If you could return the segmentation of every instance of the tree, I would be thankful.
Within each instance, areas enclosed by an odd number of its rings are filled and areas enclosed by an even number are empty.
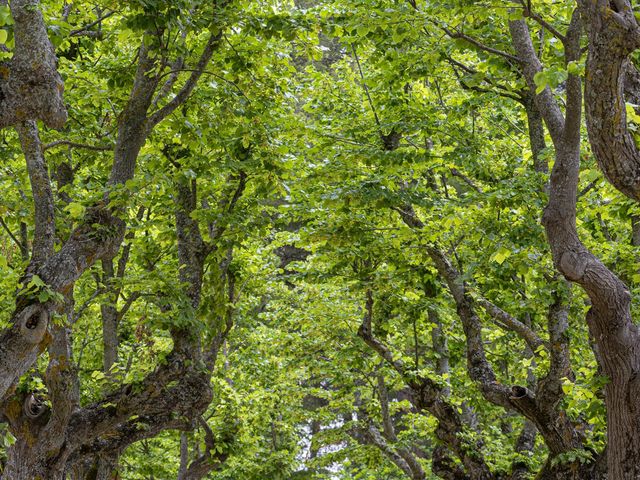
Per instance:
[[[639,292],[638,141],[640,77],[635,65],[640,29],[630,1],[516,2],[503,6],[473,2],[400,2],[361,0],[278,2],[139,1],[126,4],[16,1],[0,6],[2,57],[3,206],[0,210],[3,255],[3,326],[0,343],[0,406],[6,426],[2,478],[265,478],[628,479],[640,476],[636,398],[638,358],[635,300]]]
[[[220,349],[232,325],[237,296],[233,244],[240,221],[234,216],[243,204],[249,175],[253,175],[254,202],[262,196],[259,165],[269,161],[263,133],[250,132],[246,126],[258,121],[263,103],[247,106],[236,69],[231,68],[228,77],[207,71],[215,53],[221,63],[229,53],[233,61],[244,61],[227,30],[241,7],[222,2],[147,2],[125,6],[67,4],[41,5],[37,2],[13,2],[3,10],[8,56],[3,127],[15,126],[32,188],[26,195],[20,183],[15,189],[35,206],[33,231],[22,211],[7,207],[8,220],[2,225],[23,255],[3,265],[13,274],[6,292],[17,290],[14,311],[3,332],[0,362],[3,416],[15,441],[7,449],[2,478],[110,478],[123,451],[130,445],[169,429],[204,431],[206,448],[180,472],[180,478],[200,479],[226,459],[233,434],[233,424],[215,435],[201,417],[212,400],[210,380]],[[101,315],[103,361],[100,368],[79,369],[80,361],[93,362],[96,357],[87,353],[88,334],[95,330],[96,322],[82,322],[85,315]],[[203,75],[217,75],[226,88],[200,91],[201,100],[222,95],[215,108],[198,110],[192,96]],[[239,102],[247,112],[240,121],[223,124],[225,139],[215,142],[211,117],[237,107]],[[20,171],[14,137],[7,133],[6,152],[17,159],[5,168]],[[209,173],[208,155],[220,155],[225,160],[203,186],[202,178]],[[66,110],[62,105],[62,82],[51,41],[56,45],[62,75],[66,81]],[[42,131],[36,120],[61,132]],[[123,66],[120,50],[129,57]],[[12,232],[20,224],[20,239]],[[147,321],[131,320],[131,313]]]
[[[606,375],[604,397],[608,413],[608,440],[614,443],[619,428],[631,435],[625,428],[633,429],[631,421],[620,421],[624,427],[614,427],[616,415],[626,415],[615,390],[628,391],[633,361],[618,353],[620,347],[634,357],[633,323],[618,319],[630,318],[629,289],[582,244],[576,225],[580,155],[581,98],[580,69],[582,17],[596,23],[588,28],[591,39],[587,70],[612,76],[616,81],[593,80],[593,90],[609,85],[612,93],[598,95],[599,115],[587,121],[593,145],[594,129],[608,131],[607,142],[615,138],[633,151],[636,145],[628,132],[623,93],[623,79],[636,77],[626,63],[634,48],[631,32],[637,29],[631,6],[600,4],[594,12],[578,4],[554,11],[555,19],[564,14],[566,31],[546,20],[547,6],[534,11],[530,4],[522,3],[511,12],[481,11],[461,5],[453,9],[452,23],[464,25],[465,30],[448,24],[440,4],[421,6],[410,2],[405,9],[372,9],[356,1],[352,8],[362,14],[350,18],[335,16],[329,24],[338,23],[352,52],[353,80],[362,77],[361,100],[352,100],[347,126],[341,123],[335,107],[313,108],[322,114],[324,136],[328,128],[341,145],[331,147],[339,159],[351,154],[350,172],[357,157],[362,181],[344,173],[355,185],[336,187],[336,199],[344,198],[352,221],[362,215],[365,224],[371,221],[370,208],[388,206],[397,211],[405,224],[427,236],[424,250],[453,299],[466,339],[468,374],[476,383],[486,401],[520,414],[537,427],[551,453],[540,475],[546,478],[598,478],[604,467],[584,436],[594,427],[565,410],[567,383],[575,374],[569,358],[569,306],[562,282],[549,282],[553,274],[544,274],[552,297],[548,304],[548,341],[531,330],[530,320],[518,320],[483,295],[478,271],[461,272],[461,240],[457,235],[430,233],[438,216],[434,193],[465,206],[464,196],[477,200],[487,195],[485,182],[461,171],[459,158],[450,166],[432,160],[430,173],[416,172],[416,163],[406,164],[410,154],[394,155],[406,137],[405,148],[431,153],[432,135],[421,149],[415,139],[423,125],[409,121],[412,97],[395,103],[389,97],[416,89],[410,74],[397,74],[407,68],[398,52],[410,59],[412,45],[402,41],[409,36],[413,42],[437,30],[458,41],[456,48],[465,58],[454,55],[448,44],[439,49],[439,57],[452,67],[461,87],[468,90],[516,100],[526,109],[534,170],[546,170],[538,159],[546,153],[540,120],[544,120],[555,152],[555,160],[549,186],[550,195],[543,219],[555,266],[565,278],[584,287],[590,307],[587,320],[601,374]],[[442,431],[439,439],[458,457],[472,478],[494,478],[493,467],[485,463],[482,443],[460,445],[460,438],[467,426],[446,401],[445,389],[428,376],[421,378],[399,358],[407,355],[380,342],[372,327],[376,292],[369,287],[360,335],[401,376],[415,393],[414,405],[438,418]],[[520,336],[533,354],[548,349],[549,369],[530,386],[502,384],[488,357],[479,307],[496,322]],[[608,457],[607,467],[613,478],[634,478],[633,466],[624,466],[623,458],[634,458],[629,442],[612,452],[608,448],[600,458]],[[496,40],[482,40],[489,19],[494,30],[498,21],[510,30],[511,44]],[[432,179],[438,167],[442,176],[459,178],[467,185],[455,184],[455,193],[439,192]],[[603,64],[613,53],[600,54],[600,64],[594,57],[594,45],[607,45],[624,66],[611,69]],[[367,77],[357,53],[370,39],[373,74]],[[605,15],[620,36],[610,44],[594,32],[606,24]],[[433,78],[442,108],[447,108],[440,92],[441,71],[435,63],[425,77]],[[360,254],[380,265],[388,264],[369,243]],[[503,246],[490,258],[501,266],[514,250]],[[524,15],[541,31],[539,47],[535,48]],[[363,243],[363,233],[353,226],[345,232],[352,243]],[[354,122],[354,104],[369,109],[368,119]],[[471,100],[472,136],[476,135],[477,106]],[[419,19],[416,30],[406,28],[411,10]],[[625,365],[606,365],[605,352],[609,352]],[[465,62],[491,60],[493,67],[475,67]],[[616,167],[616,172],[628,171],[627,183],[633,178],[631,161],[627,167]],[[446,125],[456,124],[449,110]],[[617,346],[604,344],[612,334]],[[620,325],[621,333],[616,337],[612,325]],[[606,162],[593,146],[600,165]],[[543,190],[529,183],[530,193]],[[422,221],[419,211],[429,216],[430,222]],[[357,145],[347,155],[345,144]],[[540,57],[550,63],[544,72]],[[460,143],[470,143],[468,137],[457,139]],[[340,169],[334,162],[326,171]],[[615,127],[609,127],[612,109]],[[631,155],[616,155],[616,162]],[[478,248],[471,258],[478,263]],[[475,150],[469,157],[482,158]],[[454,469],[442,475],[458,475]],[[605,148],[610,158],[615,149]],[[617,345],[624,337],[627,347]],[[507,74],[506,82],[495,77]],[[586,107],[593,116],[593,104]],[[400,162],[411,170],[398,168]],[[376,63],[378,57],[388,64]]]

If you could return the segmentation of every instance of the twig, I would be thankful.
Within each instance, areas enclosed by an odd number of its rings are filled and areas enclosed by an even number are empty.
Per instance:
[[[483,193],[483,192],[482,188],[476,185],[470,178],[459,171],[455,168],[450,168],[450,171],[452,175],[462,179],[463,181],[473,189],[479,193]]]
[[[362,85],[373,113],[378,128],[381,128],[381,123],[378,116],[374,105],[367,85],[366,84],[362,68],[354,45],[352,43],[352,49],[360,75],[362,81]]]
[[[11,238],[22,251],[23,246],[20,241],[16,238],[7,225],[2,217],[0,217],[0,224]]]
[[[471,44],[484,51],[498,55],[517,64],[521,64],[521,60],[517,57],[513,55],[503,51],[486,45],[481,42],[473,37],[470,36],[459,31],[453,31],[446,27],[441,25],[436,25],[440,28],[448,35],[452,38],[458,39],[462,39]]]
[[[72,30],[69,34],[71,36],[77,36],[83,34],[88,30],[116,13],[116,11],[114,10],[105,14],[94,21],[86,25],[81,28],[76,30]]]

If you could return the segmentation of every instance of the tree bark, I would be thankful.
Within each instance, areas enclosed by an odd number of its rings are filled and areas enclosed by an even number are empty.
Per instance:
[[[582,91],[580,77],[570,73],[566,85],[566,106],[564,115],[548,87],[535,98],[554,143],[556,159],[551,173],[549,201],[542,218],[556,268],[569,280],[580,285],[590,297],[591,305],[586,320],[597,347],[597,361],[610,380],[605,389],[605,401],[607,408],[608,440],[607,457],[607,478],[619,480],[640,478],[640,420],[634,400],[640,394],[637,373],[639,366],[639,333],[630,316],[631,295],[625,285],[580,242],[576,226],[576,210],[580,162],[580,130],[582,106]],[[526,24],[521,20],[510,23],[514,46],[522,63],[524,75],[532,92],[536,87],[533,78],[543,68],[533,48]],[[610,135],[619,123],[619,117],[612,123],[599,119],[594,126],[594,113],[610,108],[605,115],[620,114],[620,89],[604,95],[599,99],[593,97],[593,84],[586,99],[591,135]],[[599,27],[611,20],[597,19],[603,8],[612,14],[617,15],[600,1],[583,3],[583,16],[593,22],[588,29],[591,38],[590,50],[602,45],[606,49],[611,48],[611,36],[595,36],[594,21]],[[564,42],[566,62],[577,61],[580,55],[581,20],[576,10]],[[591,62],[586,81],[591,82],[597,77],[608,86],[619,74],[618,67],[603,64],[603,59],[590,53],[589,58],[602,71],[594,72]],[[614,163],[626,161],[619,157],[611,161],[610,156],[616,152],[607,152],[603,158],[610,170],[605,175],[614,177],[616,182],[628,177],[615,175],[618,168]],[[633,184],[625,180],[619,185],[632,197]],[[616,147],[625,150],[624,142]],[[591,467],[596,471],[597,462]],[[614,55],[610,60],[617,61]]]
[[[50,128],[62,128],[66,122],[67,114],[63,99],[64,84],[57,70],[57,59],[52,45],[49,40],[38,0],[13,0],[10,4],[14,25],[15,46],[13,58],[2,67],[4,72],[0,79],[0,128],[18,124],[26,121],[40,119]]]
[[[118,319],[116,304],[117,304],[117,297],[114,293],[115,288],[111,284],[114,280],[113,258],[104,258],[102,262],[103,277],[102,282],[106,284],[108,293],[107,303],[103,303],[100,307],[101,309],[103,340],[103,370],[105,374],[109,373],[113,364],[117,362],[118,356],[118,333],[117,329]]]
[[[630,2],[626,0],[612,2],[601,0],[590,1],[579,0],[585,20],[589,41],[585,87],[585,107],[587,127],[591,146],[601,169],[610,183],[623,193],[633,199],[640,200],[640,153],[628,128],[625,100],[625,80],[630,83],[634,77],[627,72],[633,68],[630,64],[630,54],[640,46],[640,27],[637,22]]]
[[[54,301],[40,302],[31,291],[24,291],[18,296],[11,327],[2,332],[0,339],[0,401],[3,413],[18,441],[8,450],[7,465],[0,478],[13,480],[60,479],[66,472],[83,471],[99,457],[116,460],[124,449],[138,440],[151,437],[168,428],[184,428],[185,419],[202,413],[211,402],[210,372],[202,368],[203,347],[194,331],[187,326],[174,332],[174,351],[133,390],[132,385],[123,385],[96,403],[79,408],[77,376],[72,363],[69,328],[49,325],[49,317],[60,307]],[[36,206],[36,232],[39,236],[34,245],[34,255],[24,280],[25,284],[37,275],[46,286],[35,291],[36,296],[42,289],[72,296],[73,285],[97,260],[115,258],[124,238],[125,224],[120,217],[121,207],[110,207],[108,195],[88,209],[84,219],[58,251],[53,253],[54,228],[50,181],[33,119],[40,118],[54,126],[59,125],[60,118],[52,118],[56,98],[61,98],[61,84],[55,84],[58,97],[53,98],[42,91],[29,90],[39,116],[30,116],[35,107],[26,106],[27,118],[10,124],[16,124],[27,160]],[[188,98],[213,52],[221,35],[221,27],[210,38],[186,84],[169,104],[149,116],[148,112],[158,81],[157,51],[150,53],[144,45],[139,50],[137,70],[131,95],[120,118],[109,187],[123,184],[134,175],[137,157],[152,127],[165,118]],[[15,20],[16,48],[12,64],[19,65],[28,51],[36,72],[28,72],[35,88],[41,88],[40,77],[56,82],[55,57],[50,60],[46,32],[37,2],[16,0],[11,5]],[[198,307],[205,254],[192,255],[192,242],[203,243],[190,216],[196,204],[190,199],[177,202],[176,221],[181,278],[188,286],[185,293],[194,309]],[[45,348],[49,350],[50,363],[44,378],[52,408],[45,408],[39,398],[12,393],[12,388],[23,373],[30,368]],[[220,341],[206,346],[210,357],[215,358]],[[115,360],[115,347],[107,351],[106,368]],[[0,113],[0,126],[5,126],[6,117],[12,113],[8,110]],[[97,475],[108,476],[108,469],[100,467]],[[109,332],[112,341],[118,331],[113,327]],[[207,457],[201,471],[211,466]],[[3,106],[9,105],[6,98],[0,98]],[[229,326],[218,337],[224,338]],[[0,80],[0,93],[5,88]]]

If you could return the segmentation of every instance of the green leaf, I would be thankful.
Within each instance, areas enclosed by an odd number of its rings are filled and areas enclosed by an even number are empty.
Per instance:
[[[581,63],[574,61],[568,63],[567,68],[567,72],[571,75],[583,75],[584,73],[585,67],[584,63]]]
[[[48,301],[50,298],[50,296],[47,290],[45,289],[43,289],[39,291],[38,296],[38,300],[40,303],[44,303]]]
[[[30,280],[26,288],[30,288],[34,287],[38,288],[46,286],[45,282],[37,275],[33,275]]]
[[[85,211],[85,207],[81,204],[80,203],[73,202],[69,204],[65,207],[65,211],[67,211],[73,219],[79,219],[83,217]]]
[[[521,20],[523,17],[523,10],[520,8],[514,8],[509,11],[509,13],[508,17],[509,21],[514,21]]]
[[[549,84],[549,80],[545,72],[544,71],[540,71],[534,75],[534,82],[536,86],[536,94],[540,94]]]
[[[512,254],[511,250],[504,248],[505,247],[501,247],[491,256],[491,260],[494,261],[499,264],[503,264],[506,259]]]

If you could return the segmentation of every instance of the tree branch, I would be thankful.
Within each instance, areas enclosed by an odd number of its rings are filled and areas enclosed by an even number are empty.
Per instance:
[[[564,396],[562,388],[563,379],[569,376],[571,368],[570,359],[570,348],[568,331],[569,325],[569,304],[563,297],[564,292],[560,291],[555,293],[554,303],[549,308],[547,319],[548,329],[550,340],[550,366],[547,375],[539,381],[536,391],[536,395],[542,408],[548,410],[549,414],[553,411]],[[563,280],[560,287],[570,291],[570,284]]]
[[[54,200],[48,171],[42,151],[36,121],[27,121],[16,125],[16,127],[26,161],[35,207],[35,230],[34,234],[32,262],[37,264],[42,262],[53,254],[55,237],[55,223]]]
[[[242,196],[246,188],[247,182],[247,174],[241,169],[236,176],[230,176],[228,180],[229,185],[234,180],[238,181],[237,187],[223,194],[218,202],[218,207],[221,213],[221,216],[230,214],[235,208],[239,200]],[[208,224],[209,242],[209,249],[215,249],[215,244],[222,236],[228,227],[228,225],[222,218]]]
[[[90,30],[90,29],[99,24],[106,19],[110,17],[116,13],[115,9],[105,13],[100,16],[96,20],[85,25],[78,29],[70,31],[69,34],[71,36],[79,36],[84,34]],[[97,32],[91,32],[94,33],[99,33]]]
[[[467,469],[480,473],[479,478],[490,478],[489,469],[479,453],[480,444],[470,449],[469,445],[465,445],[459,434],[463,429],[463,423],[456,409],[448,403],[442,387],[427,377],[418,376],[407,370],[401,360],[394,359],[392,352],[381,342],[374,337],[372,331],[373,301],[373,295],[370,289],[366,293],[365,310],[362,323],[357,334],[383,359],[400,374],[412,391],[412,402],[418,410],[427,410],[440,422],[435,435],[448,445],[451,450],[457,454]]]
[[[57,71],[57,59],[52,45],[48,37],[46,27],[38,0],[13,0],[10,5],[14,26],[15,46],[13,56],[8,64],[8,76],[0,80],[0,128],[18,124],[28,120],[40,119],[50,128],[60,129],[64,126],[67,116],[62,94],[64,88],[62,80]]]
[[[585,107],[588,135],[598,164],[609,182],[622,193],[636,201],[640,200],[640,152],[628,127],[625,93],[625,80],[633,77],[626,72],[636,69],[631,62],[630,54],[640,46],[640,28],[633,14],[633,10],[628,2],[622,2],[627,13],[626,26],[621,26],[619,22],[619,14],[599,2],[591,2],[580,0],[582,15],[588,24],[589,47],[585,80]],[[607,38],[601,42],[600,38]]]
[[[44,145],[43,144],[42,150],[45,151],[58,146],[67,146],[70,148],[78,148],[95,151],[112,151],[115,147],[112,145],[90,145],[71,141],[67,140],[57,140]]]
[[[556,455],[582,446],[582,438],[564,412],[546,408],[536,398],[535,394],[524,387],[514,386],[510,389],[499,383],[491,366],[486,358],[482,337],[480,321],[474,309],[474,304],[459,273],[440,250],[433,246],[428,246],[427,251],[440,275],[448,286],[457,306],[458,315],[462,322],[467,344],[467,368],[470,378],[477,383],[483,396],[491,402],[507,409],[514,409],[536,424],[552,454]],[[396,209],[401,215],[406,224],[412,228],[424,228],[424,224],[417,216],[411,205],[405,205]],[[501,311],[488,303],[485,307],[493,310],[497,316],[501,316]]]
[[[531,92],[535,92],[537,87],[534,80],[535,75],[542,71],[542,65],[537,56],[530,37],[529,30],[524,20],[509,21],[509,26],[514,47],[520,60],[519,61],[525,80]],[[535,101],[544,119],[550,134],[555,142],[559,142],[564,132],[565,121],[561,110],[554,98],[551,90],[548,85],[541,93],[537,94]]]
[[[579,74],[575,73],[569,73],[566,83],[566,99],[564,135],[566,142],[573,144],[580,143],[580,132],[582,121],[582,82]],[[565,44],[565,64],[568,65],[572,62],[578,62],[581,55],[580,46],[583,28],[579,10],[576,8],[573,13],[572,17],[567,33]]]
[[[138,154],[143,145],[150,130],[146,115],[158,84],[158,78],[156,70],[156,57],[151,55],[145,44],[145,39],[155,35],[146,32],[138,52],[138,64],[131,93],[128,101],[121,115],[118,128],[118,134],[114,152],[114,160],[109,180],[110,185],[124,184],[128,180],[133,178]]]
[[[449,37],[456,39],[462,39],[481,50],[497,55],[510,61],[516,64],[516,65],[520,63],[520,59],[513,55],[493,47],[491,47],[468,35],[458,30],[454,31],[442,25],[435,24],[444,31]]]
[[[478,304],[484,308],[490,316],[496,320],[503,326],[519,335],[527,344],[534,353],[541,347],[545,346],[545,344],[541,338],[530,328],[526,325],[510,315],[506,312],[488,300],[482,297],[478,297],[476,300]]]
[[[527,17],[532,19],[553,35],[564,43],[566,42],[566,37],[554,27],[536,13],[534,13],[530,7],[530,2],[526,2],[523,0],[518,0],[523,7],[523,16]]]
[[[23,258],[28,259],[28,255],[29,257],[27,246],[23,244],[20,240],[17,239],[8,226],[2,217],[0,217],[0,224],[7,233],[12,240],[20,250]]]
[[[216,33],[211,33],[208,41],[192,73],[184,85],[174,98],[164,106],[150,115],[147,121],[147,128],[150,129],[159,123],[174,111],[188,99],[206,67],[214,52],[220,44],[223,34],[222,29]]]

